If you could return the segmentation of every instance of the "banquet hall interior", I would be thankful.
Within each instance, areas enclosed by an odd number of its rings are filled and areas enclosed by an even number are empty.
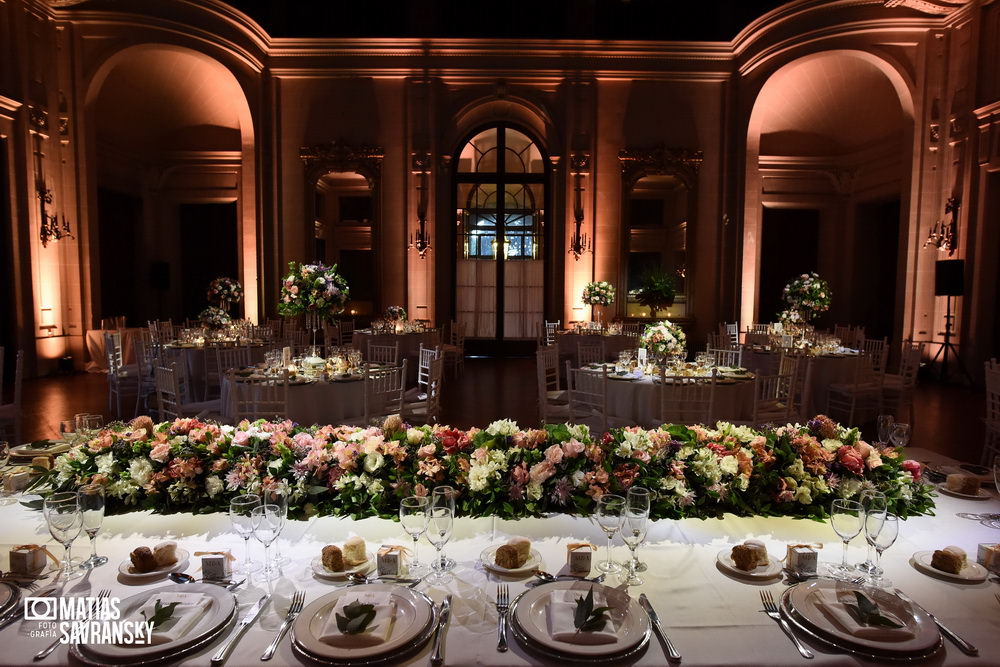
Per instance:
[[[526,0],[459,2],[455,0],[0,0],[0,434],[5,500],[68,490],[72,482],[107,485],[108,513],[196,512],[144,530],[149,542],[226,533],[231,496],[275,484],[294,487],[287,513],[393,518],[408,492],[450,482],[462,488],[457,516],[492,517],[492,534],[518,534],[510,520],[559,512],[592,514],[602,491],[624,494],[647,474],[648,452],[622,466],[599,458],[642,431],[649,447],[684,457],[682,444],[718,438],[743,486],[734,492],[716,478],[686,495],[673,485],[654,492],[654,516],[717,526],[730,541],[831,542],[819,561],[840,562],[840,539],[817,528],[801,533],[732,516],[825,518],[850,472],[892,486],[883,461],[905,479],[888,494],[899,516],[930,514],[928,476],[982,478],[965,497],[937,497],[937,524],[921,524],[925,550],[948,546],[931,535],[945,522],[973,566],[979,546],[1000,541],[1000,309],[1000,2],[993,0]],[[230,441],[276,429],[291,441],[248,487],[232,455],[174,443],[169,466],[155,448],[191,428]],[[440,455],[414,453],[415,488],[399,474],[380,479],[372,450],[346,465],[341,446],[375,436],[390,443],[397,414],[401,444],[423,453],[433,437]],[[719,646],[685,663],[792,664],[800,655],[776,632],[773,648],[746,655]],[[822,481],[809,488],[797,472],[777,480],[771,505],[757,482],[784,441]],[[1000,665],[996,599],[976,622],[956,604],[944,609]],[[566,655],[537,644],[512,611],[510,664],[559,663]],[[559,477],[575,450],[536,444],[558,442],[553,424],[586,424],[589,432],[565,431],[598,468]],[[476,501],[472,479],[501,445],[526,459],[487,471],[503,491]],[[922,577],[943,589],[913,587],[927,603],[964,584],[942,583],[908,566],[897,544],[892,578]],[[656,539],[717,546],[718,534],[664,521]],[[283,663],[325,658],[294,630],[277,655]],[[9,545],[50,540],[44,521],[38,531],[0,533],[0,586]],[[607,654],[633,664],[662,664],[669,640],[660,647]],[[997,591],[998,558],[960,600]],[[455,645],[455,664],[509,660]],[[120,655],[74,649],[76,659],[123,665]],[[475,634],[474,609],[457,606],[451,622]],[[370,547],[397,536],[385,521],[370,530]],[[263,648],[283,616],[247,635]],[[947,665],[970,658],[940,637]],[[694,628],[682,624],[670,635],[694,649]],[[313,472],[308,503],[303,478],[319,456],[324,478]],[[693,458],[662,475],[698,475]],[[594,559],[603,558],[606,534],[594,527]],[[762,629],[736,619],[727,638]],[[654,579],[653,529],[642,548]],[[209,650],[188,648],[192,664],[208,664]],[[562,560],[534,543],[555,573]],[[135,467],[152,450],[152,478]],[[250,542],[232,537],[238,565]],[[223,526],[200,521],[200,512],[217,512]],[[288,530],[275,544],[295,556]],[[193,457],[206,471],[178,472]],[[427,662],[430,645],[405,660]],[[579,525],[552,529],[566,539]],[[918,459],[911,478],[901,459]],[[258,661],[238,646],[239,661]],[[653,588],[657,608],[669,598]]]

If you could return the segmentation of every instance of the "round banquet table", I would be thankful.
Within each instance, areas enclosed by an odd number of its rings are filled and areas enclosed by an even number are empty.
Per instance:
[[[562,331],[556,333],[556,341],[559,351],[559,356],[572,359],[575,364],[578,350],[578,343],[582,341],[585,344],[597,345],[603,342],[605,346],[605,361],[616,360],[621,351],[638,348],[638,337],[623,334],[611,335],[582,333],[578,334],[572,331]]]
[[[828,523],[782,518],[740,518],[727,514],[723,519],[655,521],[637,555],[650,566],[643,585],[629,589],[630,595],[646,594],[659,615],[665,631],[682,654],[684,666],[799,666],[805,663],[776,623],[761,613],[760,590],[770,590],[777,598],[787,587],[777,579],[755,584],[727,576],[716,566],[716,554],[751,537],[763,540],[772,556],[782,557],[787,543],[825,543],[820,562],[840,562],[841,544]],[[586,540],[601,546],[595,557],[603,559],[606,540],[598,525],[590,518],[556,515],[547,518],[510,521],[494,518],[458,519],[445,552],[459,563],[454,573],[438,583],[422,582],[416,587],[438,602],[451,592],[453,612],[445,643],[447,665],[560,665],[529,653],[512,637],[508,653],[496,652],[497,618],[492,602],[497,583],[508,583],[512,598],[525,590],[526,579],[496,577],[479,564],[480,552],[515,535],[528,537],[541,555],[544,569],[555,573],[565,564],[567,543]],[[978,658],[966,656],[947,640],[938,654],[922,665],[1000,665],[1000,610],[995,599],[996,583],[958,584],[923,574],[907,563],[913,552],[955,544],[974,555],[977,543],[998,541],[1000,530],[960,516],[963,512],[999,512],[1000,500],[972,501],[940,496],[935,517],[911,517],[900,526],[900,538],[883,555],[883,566],[894,584],[981,650]],[[313,577],[308,564],[326,544],[340,543],[353,534],[363,536],[372,551],[380,544],[412,544],[397,522],[378,519],[354,520],[328,517],[287,523],[277,543],[291,562],[270,585],[256,574],[236,592],[240,618],[264,592],[272,591],[272,599],[236,646],[227,665],[254,665],[277,631],[294,589],[305,590],[305,605],[336,589],[336,583]],[[118,566],[135,547],[172,539],[188,551],[229,549],[242,559],[245,547],[224,513],[159,515],[140,512],[106,518],[97,540],[97,553],[108,556],[109,563],[68,584],[74,595],[91,595],[107,587],[119,600],[163,586],[166,580],[131,586],[118,576]],[[0,565],[6,570],[9,546],[42,542],[59,557],[63,550],[48,535],[41,513],[15,505],[0,507],[0,522],[6,527],[0,547]],[[0,631],[5,665],[32,665],[32,655],[49,644],[50,638],[30,636],[38,622],[22,620]],[[817,656],[810,664],[852,667],[867,663],[802,638]],[[667,665],[663,650],[654,636],[645,652],[625,665]],[[205,666],[224,640],[220,638],[199,652],[181,659],[181,664]],[[278,646],[272,665],[299,665],[287,637]],[[426,644],[418,653],[396,664],[427,666],[432,645]],[[857,563],[867,557],[864,539],[852,541],[847,560]],[[68,664],[67,646],[59,645],[47,663]],[[419,559],[427,563],[433,548],[424,540],[419,545]],[[612,556],[623,561],[628,551],[616,537]],[[932,453],[909,450],[912,458],[946,460]],[[185,571],[199,577],[199,560],[193,557]],[[260,543],[249,541],[254,559],[263,557]],[[77,539],[75,552],[81,556],[88,548],[85,539]]]
[[[648,376],[638,380],[620,380],[609,377],[607,395],[609,416],[642,426],[652,427],[658,422],[660,413],[660,385]],[[743,379],[739,380],[721,379],[717,382],[713,412],[713,419],[731,421],[752,419],[754,391],[754,381]],[[672,388],[668,384],[667,391]]]
[[[88,330],[85,335],[85,345],[89,359],[85,367],[88,372],[98,373],[107,372],[108,367],[104,336],[107,333],[114,333],[116,330],[100,330]],[[139,335],[143,328],[127,328],[119,330],[122,335],[122,342],[123,362],[126,366],[136,363],[134,337]]]
[[[830,385],[835,384],[853,383],[856,360],[856,355],[823,355],[813,357],[813,361],[809,395],[809,402],[803,413],[810,415],[821,414],[827,412],[827,397]],[[743,351],[743,366],[749,370],[759,373],[772,374],[777,373],[779,351],[753,350],[748,348]]]
[[[165,346],[164,350],[178,361],[178,365],[186,369],[192,400],[206,400],[206,394],[205,390],[207,350],[216,348],[177,346]],[[263,344],[250,345],[250,360],[252,364],[263,363],[266,349]],[[217,388],[213,382],[209,389],[209,394],[215,396],[213,389]],[[217,362],[214,358],[210,362],[215,370]]]
[[[352,339],[353,346],[358,349],[367,361],[368,347],[369,343],[376,345],[388,345],[399,344],[399,363],[404,359],[408,359],[407,370],[407,384],[415,384],[419,359],[419,350],[421,345],[425,348],[430,348],[441,344],[440,332],[436,330],[425,331],[420,333],[388,334],[374,334],[367,330],[355,330]]]
[[[303,425],[322,424],[339,424],[345,421],[364,418],[364,391],[363,380],[357,380],[328,382],[316,381],[304,384],[290,384],[288,391],[287,417],[293,421]],[[231,422],[234,412],[233,398],[229,378],[222,377],[221,397],[222,415]]]

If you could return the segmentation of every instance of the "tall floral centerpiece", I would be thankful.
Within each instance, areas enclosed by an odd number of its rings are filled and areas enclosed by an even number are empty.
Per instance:
[[[614,287],[607,281],[594,281],[588,283],[583,290],[582,299],[584,303],[595,307],[599,306],[604,307],[608,307],[614,303],[616,291]],[[600,310],[594,309],[597,316],[597,321],[600,322]]]
[[[388,306],[386,309],[386,318],[394,322],[402,322],[407,320],[407,312],[404,306]]]
[[[658,322],[647,325],[643,333],[640,337],[640,346],[644,347],[658,362],[662,363],[671,358],[678,358],[683,359],[686,355],[686,335],[679,325],[674,324],[667,320]]]
[[[207,292],[207,298],[209,302],[217,306],[224,311],[229,312],[231,305],[242,300],[243,296],[243,289],[241,285],[237,280],[227,277],[218,277],[210,282]]]
[[[284,317],[305,316],[307,328],[312,329],[314,348],[316,340],[316,332],[322,324],[332,316],[342,312],[349,298],[349,288],[347,282],[336,270],[336,265],[330,266],[321,263],[309,264],[300,264],[290,261],[288,274],[283,279],[277,313]]]
[[[798,322],[807,324],[830,308],[831,296],[829,284],[814,272],[804,273],[790,281],[783,289],[782,299],[786,306],[786,311],[796,311]],[[795,323],[796,316],[788,314],[783,322]]]

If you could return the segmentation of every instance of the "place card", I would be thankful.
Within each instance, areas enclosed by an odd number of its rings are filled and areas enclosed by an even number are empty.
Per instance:
[[[647,352],[646,348],[639,347],[637,351],[637,363],[640,367],[644,367],[647,362]]]

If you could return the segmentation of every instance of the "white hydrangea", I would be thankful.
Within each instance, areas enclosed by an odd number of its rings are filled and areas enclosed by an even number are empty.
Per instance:
[[[205,490],[209,498],[213,498],[224,489],[224,483],[217,475],[207,476],[205,483]]]
[[[141,487],[130,479],[122,478],[117,481],[110,484],[107,488],[107,495],[125,500],[126,504],[131,504],[136,501],[136,497]]]
[[[735,455],[726,455],[720,460],[719,464],[720,468],[724,474],[735,475],[738,471],[738,461]]]
[[[493,421],[486,429],[487,433],[493,436],[512,436],[516,434],[519,429],[515,421],[507,419]]]
[[[153,472],[153,468],[151,462],[146,458],[134,458],[129,465],[129,473],[131,478],[140,486],[147,484]]]
[[[220,426],[220,430],[222,434],[226,435],[230,435],[235,432],[236,428],[232,425],[225,424]]]
[[[97,456],[94,460],[97,466],[97,471],[99,474],[110,475],[113,471],[115,464],[114,455],[110,452]]]

